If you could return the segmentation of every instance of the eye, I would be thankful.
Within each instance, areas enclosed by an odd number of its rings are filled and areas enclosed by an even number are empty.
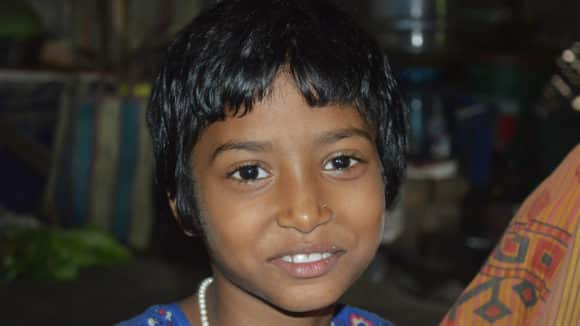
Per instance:
[[[352,167],[360,163],[362,161],[352,156],[346,155],[340,155],[330,159],[324,163],[323,170],[328,171],[339,170],[344,170]]]
[[[228,174],[232,178],[239,181],[244,182],[250,182],[266,178],[270,176],[270,174],[266,170],[262,168],[258,165],[253,164],[251,165],[245,165],[238,168]]]

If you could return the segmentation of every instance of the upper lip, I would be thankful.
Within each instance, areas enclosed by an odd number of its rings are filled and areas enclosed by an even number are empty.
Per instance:
[[[272,261],[280,258],[286,256],[300,254],[325,253],[326,252],[334,254],[345,250],[340,247],[335,245],[329,244],[300,244],[284,249],[280,250],[274,255],[267,259],[268,261]]]

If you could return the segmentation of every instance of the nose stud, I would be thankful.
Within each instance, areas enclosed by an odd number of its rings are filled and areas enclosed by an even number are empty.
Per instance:
[[[319,205],[319,212],[321,216],[324,215],[325,211],[326,210],[328,214],[332,215],[332,211],[331,210],[326,203],[323,203]]]
[[[334,214],[334,212],[329,208],[328,204],[324,203],[321,203],[319,207],[319,213],[321,217],[325,222],[331,219]]]

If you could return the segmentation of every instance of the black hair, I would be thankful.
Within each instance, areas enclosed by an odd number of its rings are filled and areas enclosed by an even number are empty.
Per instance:
[[[168,198],[175,200],[179,220],[183,230],[191,232],[200,231],[199,210],[195,197],[195,181],[192,176],[191,153],[201,131],[213,122],[224,119],[226,111],[241,116],[251,111],[253,105],[270,94],[273,82],[280,73],[287,72],[308,104],[313,107],[335,104],[353,104],[376,132],[376,146],[381,159],[385,189],[386,209],[390,208],[397,196],[405,167],[406,127],[405,115],[398,87],[385,55],[379,45],[347,15],[329,4],[318,0],[224,0],[196,18],[180,32],[168,48],[164,62],[154,84],[147,115],[147,120],[152,136],[156,167],[156,180],[166,203]]]

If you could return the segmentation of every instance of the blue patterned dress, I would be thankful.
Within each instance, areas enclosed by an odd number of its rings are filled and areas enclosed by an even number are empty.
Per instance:
[[[186,316],[177,304],[173,304],[152,306],[143,313],[129,320],[117,324],[116,326],[190,326]],[[337,312],[333,318],[331,326],[393,326],[393,324],[384,320],[376,315],[366,311],[346,305],[343,305]]]

